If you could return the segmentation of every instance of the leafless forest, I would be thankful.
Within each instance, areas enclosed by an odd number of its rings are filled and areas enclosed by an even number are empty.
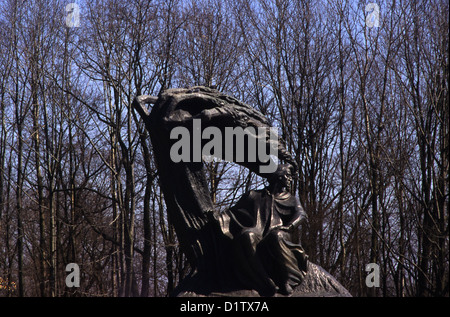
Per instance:
[[[178,0],[130,1],[108,0],[77,1],[74,11],[65,11],[69,1],[0,0],[0,296],[166,296],[189,271],[168,218],[148,135],[130,104],[136,94],[156,95],[167,88],[201,85],[214,86],[259,109],[278,129],[301,168],[294,189],[310,218],[298,235],[312,262],[319,264],[335,276],[355,296],[449,296],[449,1],[401,0],[373,1],[379,9],[366,10],[367,1],[319,0]],[[219,210],[227,207],[247,190],[265,182],[232,162],[207,163],[211,194]],[[380,287],[367,288],[365,265],[376,262],[380,268]],[[80,269],[80,287],[66,287],[66,264],[77,263]]]

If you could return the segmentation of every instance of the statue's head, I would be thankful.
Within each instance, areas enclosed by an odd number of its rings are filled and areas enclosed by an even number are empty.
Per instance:
[[[290,187],[292,180],[294,169],[292,165],[290,164],[279,164],[276,171],[274,173],[270,174],[268,178],[267,179],[270,185],[274,185],[276,183],[284,187]]]

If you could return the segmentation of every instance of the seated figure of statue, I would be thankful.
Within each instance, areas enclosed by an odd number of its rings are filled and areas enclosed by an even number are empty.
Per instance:
[[[259,293],[270,296],[277,292],[288,296],[296,286],[300,284],[306,274],[307,262],[307,256],[300,244],[292,243],[291,238],[292,231],[307,217],[297,198],[288,191],[292,178],[292,166],[288,164],[280,164],[275,172],[268,177],[268,186],[261,190],[252,190],[244,194],[234,206],[222,213],[212,212],[213,220],[220,228],[223,234],[231,240],[234,273],[243,285],[256,289]]]

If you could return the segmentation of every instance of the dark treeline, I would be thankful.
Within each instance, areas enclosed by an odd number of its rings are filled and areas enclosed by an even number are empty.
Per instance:
[[[288,0],[178,0],[130,1],[108,0],[79,1],[68,7],[69,1],[0,0],[0,296],[166,296],[189,270],[179,249],[174,231],[168,220],[150,143],[142,122],[130,106],[135,94],[155,95],[168,88],[211,84],[262,111],[279,130],[300,167],[294,189],[310,218],[302,228],[300,238],[311,260],[325,268],[356,296],[449,296],[449,110],[448,1],[378,0],[374,6],[362,1]],[[220,210],[236,201],[244,190],[264,184],[262,180],[230,162],[206,162],[212,197]],[[67,263],[77,263],[80,268],[80,288],[67,288],[65,283]],[[365,282],[368,263],[378,263],[380,270],[380,288],[368,288]]]

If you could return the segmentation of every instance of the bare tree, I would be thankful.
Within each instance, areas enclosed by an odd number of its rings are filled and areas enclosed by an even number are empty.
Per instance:
[[[448,1],[389,1],[377,4],[379,10],[369,11],[363,1],[285,1],[251,0],[133,1],[126,3],[116,0],[82,2],[79,27],[65,24],[68,14],[62,1],[26,1],[0,1],[0,281],[9,288],[1,290],[0,296],[164,296],[170,294],[189,269],[167,215],[149,138],[142,123],[130,105],[136,94],[156,95],[167,88],[200,85],[214,86],[259,109],[280,132],[299,167],[294,189],[310,217],[300,237],[311,259],[330,271],[356,296],[448,296],[449,231],[448,226],[449,195],[448,26]],[[264,185],[264,180],[229,162],[206,162],[211,195],[219,211],[233,204],[244,191]],[[74,290],[65,286],[65,264],[78,263],[81,269],[82,286]],[[380,266],[380,289],[367,288],[365,266],[372,262]],[[378,25],[367,22],[369,17],[376,17]]]

